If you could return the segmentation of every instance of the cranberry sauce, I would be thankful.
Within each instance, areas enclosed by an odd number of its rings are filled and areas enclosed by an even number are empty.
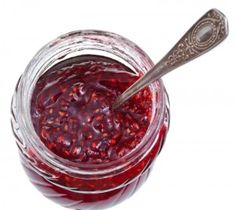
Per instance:
[[[35,129],[41,140],[52,152],[61,157],[76,162],[97,163],[109,162],[118,159],[132,151],[141,141],[150,123],[152,102],[150,89],[146,88],[140,92],[119,108],[115,110],[111,110],[111,105],[117,97],[140,77],[127,67],[119,62],[109,58],[98,56],[84,55],[63,61],[54,66],[41,76],[36,85],[32,96],[31,109],[31,115]]]

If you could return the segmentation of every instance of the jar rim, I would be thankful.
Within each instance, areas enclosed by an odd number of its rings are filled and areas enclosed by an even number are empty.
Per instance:
[[[161,79],[153,83],[149,86],[152,93],[152,105],[151,121],[145,134],[140,143],[129,153],[120,158],[110,162],[97,164],[91,163],[85,163],[74,162],[60,157],[51,151],[45,146],[36,133],[32,122],[30,110],[31,104],[31,97],[28,96],[32,93],[34,87],[29,78],[32,77],[32,72],[41,64],[41,69],[48,70],[51,63],[45,58],[53,51],[53,55],[58,57],[56,58],[61,61],[64,57],[60,57],[58,52],[64,50],[70,50],[61,46],[63,45],[74,44],[81,44],[81,37],[83,40],[92,40],[91,44],[97,44],[98,48],[100,45],[100,39],[106,40],[106,42],[115,41],[116,46],[119,46],[134,56],[142,59],[143,67],[146,71],[154,65],[152,61],[144,51],[133,42],[117,34],[111,32],[96,30],[79,30],[64,34],[53,40],[40,49],[27,66],[21,78],[17,88],[16,101],[16,113],[20,113],[16,116],[22,136],[22,141],[25,141],[26,146],[28,144],[35,150],[37,155],[49,164],[58,168],[58,169],[76,174],[106,174],[121,169],[134,159],[139,158],[144,158],[149,152],[156,142],[152,143],[152,147],[146,148],[148,137],[160,130],[160,123],[164,117],[164,109],[166,101],[164,95],[164,87]],[[155,96],[155,90],[158,94],[158,102],[156,105],[156,100],[153,96]],[[34,72],[33,77],[40,77],[39,72]],[[91,45],[86,45],[88,49]]]

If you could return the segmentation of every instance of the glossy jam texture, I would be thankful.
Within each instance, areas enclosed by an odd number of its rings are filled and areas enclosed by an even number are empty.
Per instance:
[[[131,152],[139,144],[149,125],[152,108],[152,98],[149,88],[145,89],[115,111],[111,111],[110,106],[117,96],[138,79],[140,75],[134,74],[129,68],[118,62],[108,58],[97,56],[86,55],[66,60],[54,66],[40,77],[34,89],[31,105],[31,111],[32,119],[35,129],[41,140],[52,152],[62,157],[78,163],[82,166],[87,167],[88,163],[94,163],[92,170],[97,171],[100,167],[99,163],[107,163],[104,169],[108,169],[119,166],[115,160],[119,158],[126,165],[107,174],[74,174],[68,171],[64,171],[50,164],[39,155],[31,145],[22,149],[20,153],[23,166],[31,181],[46,197],[68,208],[79,210],[96,210],[111,207],[131,196],[142,184],[148,177],[153,161],[162,148],[168,128],[168,111],[166,107],[158,129],[153,131],[152,135],[148,135],[146,141],[149,151],[144,153],[141,148],[139,152],[145,154],[139,158],[135,156],[132,160],[128,160],[125,155]],[[160,97],[156,94],[157,104]]]
[[[100,163],[109,162],[120,158],[131,152],[141,141],[147,130],[151,119],[152,101],[152,96],[149,88],[145,88],[116,110],[111,110],[111,105],[117,97],[119,95],[139,78],[139,74],[134,73],[127,67],[119,62],[106,57],[85,55],[63,61],[54,66],[41,76],[36,85],[32,96],[31,109],[31,114],[34,127],[41,140],[49,150],[61,157],[75,162]]]

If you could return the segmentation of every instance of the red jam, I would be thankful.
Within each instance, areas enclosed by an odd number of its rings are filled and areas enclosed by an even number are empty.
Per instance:
[[[36,133],[47,148],[58,156],[84,166],[91,164],[94,166],[93,170],[97,171],[102,163],[107,163],[112,167],[119,166],[116,161],[120,160],[126,164],[123,168],[117,169],[108,174],[74,174],[70,172],[61,170],[45,161],[32,147],[27,147],[27,152],[21,153],[22,163],[31,181],[45,196],[66,207],[79,210],[96,210],[111,207],[132,195],[147,178],[150,171],[152,162],[161,149],[166,135],[168,123],[162,122],[158,132],[148,136],[148,142],[156,142],[149,146],[149,151],[138,159],[127,160],[126,155],[139,145],[149,126],[152,109],[152,96],[149,88],[144,89],[116,110],[111,110],[111,106],[116,97],[120,94],[139,78],[139,75],[117,61],[104,57],[87,55],[77,57],[63,61],[55,65],[40,77],[34,89],[31,105],[31,114]]]
[[[114,110],[111,109],[112,104],[117,97],[119,95],[139,78],[139,75],[134,74],[129,68],[117,61],[99,56],[91,56],[87,55],[74,58],[58,64],[41,76],[37,83],[32,96],[31,113],[34,126],[37,133],[45,145],[53,152],[59,156],[75,162],[101,163],[108,162],[118,159],[127,154],[139,144],[149,125],[151,114],[152,99],[149,88],[144,89],[118,109]]]

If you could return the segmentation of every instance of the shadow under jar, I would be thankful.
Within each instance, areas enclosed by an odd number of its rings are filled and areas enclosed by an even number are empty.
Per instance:
[[[92,122],[83,120],[79,127],[75,127],[76,135],[74,145],[70,147],[73,136],[66,137],[67,132],[72,127],[66,119],[70,119],[68,112],[57,110],[55,115],[63,118],[55,130],[59,132],[62,124],[65,130],[62,137],[58,133],[54,135],[52,131],[45,133],[43,121],[54,111],[49,107],[48,111],[42,108],[40,114],[40,108],[35,111],[36,102],[40,102],[37,92],[41,83],[41,89],[54,84],[48,73],[64,75],[68,72],[67,79],[70,75],[70,71],[75,71],[73,75],[78,75],[82,72],[80,78],[84,79],[88,74],[88,70],[91,75],[108,73],[108,76],[93,77],[90,81],[106,78],[106,87],[116,79],[120,79],[118,85],[110,88],[119,88],[117,92],[111,92],[112,97],[105,101],[111,105],[117,95],[152,67],[153,63],[144,51],[130,41],[114,33],[99,31],[84,30],[72,32],[61,36],[44,46],[34,57],[19,80],[12,101],[12,125],[23,166],[32,183],[41,191],[43,195],[67,208],[82,210],[102,209],[111,207],[131,196],[142,184],[148,177],[153,161],[161,150],[169,127],[169,115],[167,94],[161,80],[155,82],[134,97],[115,111],[103,106],[103,110],[109,111],[111,118],[117,115],[125,120],[121,122],[122,130],[118,138],[113,139],[114,134],[112,129],[105,135],[100,130],[99,138],[89,135],[88,131],[82,130],[82,126],[91,126]],[[128,121],[130,107],[136,107],[132,114],[136,116],[146,114],[146,121],[136,125],[133,121]],[[82,109],[79,104],[77,110],[72,114],[84,118]],[[131,132],[132,138],[125,140],[124,133]],[[99,141],[106,142],[105,147],[97,148]],[[94,106],[94,99],[91,99],[93,105],[83,104],[85,108]],[[36,121],[36,116],[44,113],[43,117]],[[79,100],[71,92],[69,96],[74,97],[73,101]],[[44,94],[51,99],[50,90]],[[68,146],[68,151],[60,146],[64,144]],[[71,90],[77,92],[70,80],[71,84]],[[149,113],[140,113],[139,108],[145,111]],[[78,136],[84,136],[79,143]],[[82,63],[83,68],[75,67]],[[59,103],[56,98],[54,104]],[[45,138],[46,134],[52,138]],[[88,81],[82,81],[88,85]],[[67,100],[69,106],[71,101]],[[88,64],[89,69],[85,70]],[[96,109],[90,112],[95,113]],[[51,84],[46,84],[50,80]],[[83,156],[80,155],[83,150]],[[135,139],[138,134],[139,138]],[[73,154],[72,158],[69,154]]]

